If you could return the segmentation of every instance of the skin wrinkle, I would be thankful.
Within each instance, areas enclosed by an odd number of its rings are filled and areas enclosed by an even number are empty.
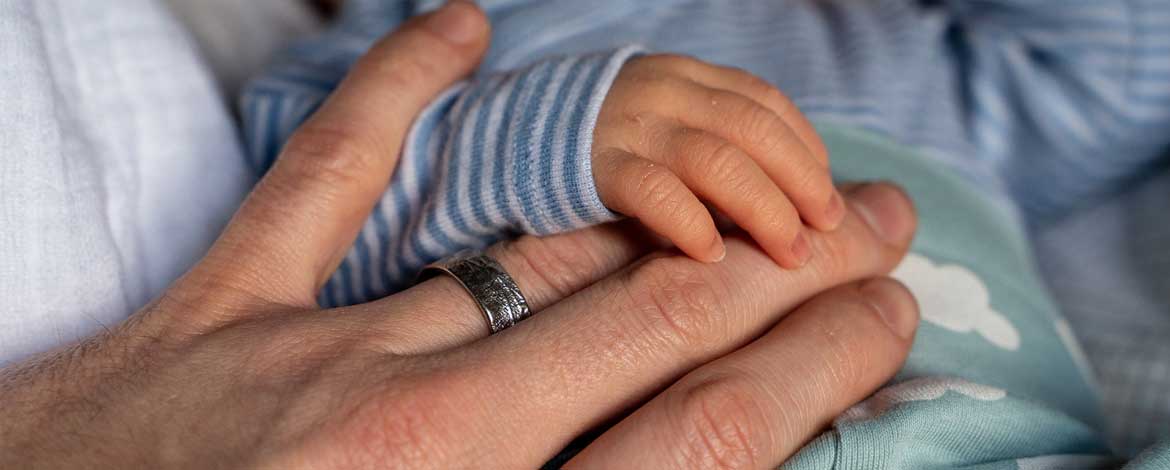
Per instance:
[[[682,412],[687,438],[691,445],[685,450],[681,451],[693,468],[749,468],[757,466],[755,460],[758,452],[752,442],[751,434],[741,424],[752,415],[743,401],[731,392],[728,385],[717,385],[719,381],[710,381],[699,385],[684,393]]]

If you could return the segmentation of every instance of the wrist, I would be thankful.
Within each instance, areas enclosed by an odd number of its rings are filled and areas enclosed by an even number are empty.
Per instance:
[[[129,349],[115,345],[121,340],[112,334],[105,334],[87,341],[62,348],[0,370],[0,434],[0,468],[126,468],[141,460],[135,455],[139,450],[151,446],[142,436],[132,435],[132,416],[116,416],[109,400],[116,396],[127,396],[127,388],[138,382],[130,375],[130,369],[115,351]]]

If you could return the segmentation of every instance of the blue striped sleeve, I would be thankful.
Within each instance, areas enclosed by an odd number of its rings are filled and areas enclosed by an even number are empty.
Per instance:
[[[1164,155],[1170,130],[1170,0],[1138,0],[1107,2],[1096,0],[949,0],[955,34],[950,45],[965,74],[960,76],[969,108],[968,120],[973,141],[984,155],[999,163],[1000,172],[1018,202],[1033,215],[1052,218],[1125,186]]]
[[[630,46],[602,52],[546,58],[521,69],[478,77],[446,91],[418,116],[405,142],[401,159],[388,187],[349,252],[319,297],[324,305],[349,305],[378,298],[408,286],[421,266],[462,249],[483,247],[511,233],[554,234],[608,221],[617,217],[599,201],[590,165],[593,127],[607,91],[622,65],[640,49]],[[244,97],[245,138],[258,171],[269,167],[284,141],[337,83],[348,65],[340,62],[334,71],[319,66],[314,74],[293,75],[287,66],[251,84]]]

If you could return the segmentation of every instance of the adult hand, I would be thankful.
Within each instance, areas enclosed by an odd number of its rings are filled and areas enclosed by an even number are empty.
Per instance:
[[[368,304],[320,311],[314,295],[336,265],[387,183],[411,118],[441,89],[472,69],[487,45],[487,23],[470,3],[455,3],[436,14],[411,21],[364,56],[338,91],[298,133],[204,260],[161,297],[125,323],[80,344],[4,369],[0,375],[0,460],[1,468],[370,468],[535,467],[551,457],[576,436],[605,423],[621,420],[569,463],[569,467],[762,467],[780,463],[842,410],[888,380],[906,356],[917,320],[913,298],[896,282],[883,278],[854,282],[887,272],[904,253],[915,226],[911,206],[901,192],[881,184],[846,188],[848,212],[839,230],[809,237],[815,260],[797,270],[782,270],[756,246],[739,237],[729,236],[726,261],[707,265],[660,250],[629,222],[541,239],[526,237],[489,250],[511,273],[537,313],[530,319],[491,337],[476,307],[453,281],[441,276],[397,295]]]

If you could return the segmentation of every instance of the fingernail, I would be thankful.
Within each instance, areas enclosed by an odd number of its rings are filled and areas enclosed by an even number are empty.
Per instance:
[[[845,207],[844,202],[838,191],[834,190],[828,203],[825,215],[834,229],[840,224],[844,217],[845,213]]]
[[[880,239],[888,244],[900,245],[904,243],[912,236],[915,229],[916,221],[913,212],[913,205],[907,195],[894,185],[880,183],[865,184],[850,188],[848,195],[850,202],[856,211]]]
[[[876,278],[863,283],[860,290],[864,298],[872,305],[888,328],[899,337],[907,340],[912,338],[918,324],[917,302],[911,293],[900,283],[890,278]]]
[[[481,25],[474,6],[465,1],[458,0],[449,2],[431,14],[425,22],[426,27],[438,35],[455,44],[470,44],[476,40],[480,32]]]
[[[726,246],[721,236],[716,236],[713,240],[708,251],[710,253],[716,253],[716,256],[712,257],[710,262],[720,262],[726,257]]]
[[[812,255],[810,246],[806,236],[803,232],[799,232],[790,247],[790,251],[796,260],[799,266],[803,266],[808,262]]]

